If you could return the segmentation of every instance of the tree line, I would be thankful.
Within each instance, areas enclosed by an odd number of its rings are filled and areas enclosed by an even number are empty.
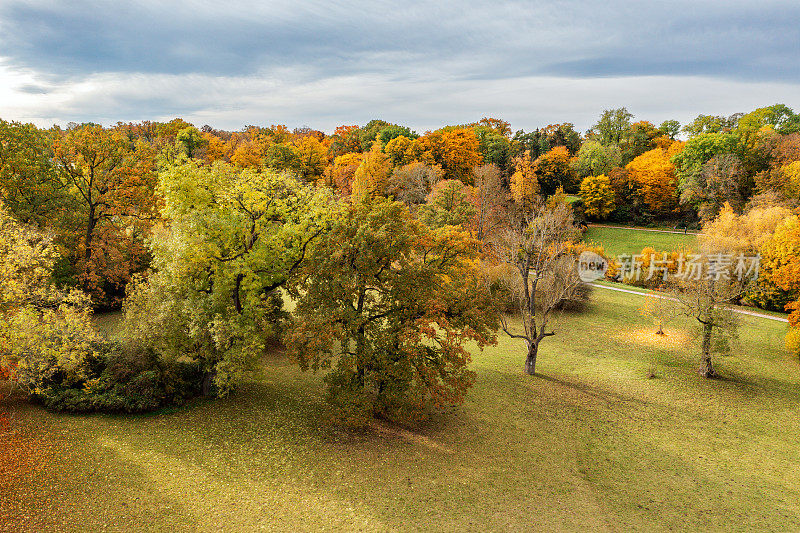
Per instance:
[[[526,371],[534,374],[539,342],[552,334],[555,313],[586,300],[586,288],[577,278],[574,259],[583,250],[603,251],[582,241],[576,220],[611,220],[622,223],[755,228],[751,248],[771,247],[768,275],[750,300],[796,310],[799,269],[795,253],[800,152],[800,118],[784,105],[777,105],[730,117],[700,116],[691,124],[635,122],[627,109],[607,110],[583,136],[569,122],[513,133],[508,122],[492,118],[418,134],[407,127],[375,119],[363,126],[340,126],[330,135],[308,128],[248,126],[238,133],[197,127],[184,121],[70,125],[46,129],[0,119],[0,198],[4,329],[0,336],[3,371],[50,407],[77,410],[147,410],[200,393],[224,395],[234,387],[270,345],[280,341],[303,368],[326,370],[329,399],[345,419],[418,413],[425,407],[458,404],[472,381],[465,343],[492,344],[498,329],[526,343]],[[91,309],[122,308],[125,314],[123,340],[109,342],[91,326]],[[521,326],[509,323],[504,310],[521,316]],[[772,226],[759,224],[768,210]]]

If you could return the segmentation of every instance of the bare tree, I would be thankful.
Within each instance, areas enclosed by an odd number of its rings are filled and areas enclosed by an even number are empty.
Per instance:
[[[476,208],[474,219],[474,236],[479,240],[486,243],[502,225],[507,193],[502,185],[502,180],[499,167],[493,163],[474,167],[473,172],[474,187],[473,192],[473,202]]]
[[[520,314],[523,327],[521,333],[513,332],[506,318],[502,318],[501,327],[510,337],[525,340],[527,347],[525,372],[534,376],[539,345],[544,338],[556,334],[552,327],[553,315],[561,302],[575,294],[581,283],[577,273],[576,261],[571,251],[571,243],[580,235],[573,225],[572,208],[563,202],[547,204],[541,201],[536,202],[528,213],[522,216],[519,222],[499,232],[493,247],[498,261],[509,266],[501,278],[501,283],[511,296],[515,309]]]

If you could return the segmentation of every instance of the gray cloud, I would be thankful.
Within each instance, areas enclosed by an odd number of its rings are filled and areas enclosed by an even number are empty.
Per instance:
[[[42,120],[61,117],[151,118],[166,115],[229,117],[266,112],[282,115],[290,108],[289,124],[352,121],[358,116],[372,117],[390,110],[425,124],[458,102],[463,111],[458,122],[497,110],[552,109],[565,108],[561,120],[580,122],[568,109],[609,107],[603,99],[582,88],[626,78],[630,86],[613,105],[627,105],[624,96],[635,99],[652,84],[646,80],[655,77],[685,81],[684,87],[703,88],[689,79],[727,80],[728,87],[737,88],[742,106],[752,98],[745,89],[752,80],[787,89],[782,101],[798,106],[800,31],[800,6],[795,2],[766,0],[758,3],[735,0],[651,2],[613,0],[601,6],[588,0],[536,3],[528,1],[433,3],[374,0],[303,2],[284,0],[223,3],[197,0],[178,3],[155,0],[128,2],[74,0],[68,3],[42,0],[6,0],[0,3],[0,50],[5,70],[26,77],[11,93],[20,96],[18,105],[0,102],[0,116],[12,112]],[[655,95],[642,111],[672,105],[678,114],[690,105],[667,95]],[[555,78],[563,87],[580,86],[581,90],[534,91],[537,79],[550,89]],[[560,101],[571,94],[587,101]],[[685,92],[676,84],[674,94]]]

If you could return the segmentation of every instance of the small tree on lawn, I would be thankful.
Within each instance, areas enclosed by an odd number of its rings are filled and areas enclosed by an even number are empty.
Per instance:
[[[699,324],[701,343],[701,365],[698,373],[705,378],[717,377],[717,373],[713,366],[712,357],[714,353],[729,353],[731,349],[731,342],[737,338],[739,322],[732,309],[732,305],[748,288],[753,280],[746,278],[740,279],[736,276],[721,272],[719,262],[712,256],[704,256],[701,276],[686,276],[678,282],[678,289],[675,293],[686,316],[693,317]]]
[[[663,328],[673,318],[680,314],[681,310],[667,287],[656,289],[656,294],[651,297],[648,297],[640,309],[640,313],[644,316],[652,319],[653,323],[657,328],[656,334],[662,336],[666,335]]]
[[[539,200],[533,203],[531,209],[521,216],[519,221],[500,233],[494,244],[494,248],[498,261],[509,266],[501,280],[503,287],[509,293],[522,321],[522,332],[513,332],[506,318],[501,316],[501,328],[511,337],[525,340],[527,347],[525,370],[530,375],[534,374],[539,345],[544,338],[555,334],[552,328],[553,315],[563,301],[573,296],[582,282],[577,275],[576,262],[572,250],[572,242],[578,238],[579,231],[574,227],[572,209],[568,204],[556,199],[548,203]]]

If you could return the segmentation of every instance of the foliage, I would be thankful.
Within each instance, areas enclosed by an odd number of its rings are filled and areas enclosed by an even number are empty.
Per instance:
[[[412,207],[424,203],[429,193],[434,186],[441,181],[443,173],[439,167],[425,165],[419,162],[414,162],[398,168],[394,168],[390,177],[387,189],[387,195]]]
[[[420,207],[418,215],[421,221],[432,228],[441,228],[449,225],[466,227],[476,213],[476,209],[470,200],[470,188],[458,180],[442,180],[435,185],[427,198],[427,203]]]
[[[643,203],[653,212],[659,215],[668,215],[676,210],[678,206],[678,192],[675,168],[670,158],[680,151],[682,143],[677,142],[672,144],[668,150],[657,148],[644,153],[633,160],[625,167],[630,173],[632,181],[636,184],[638,191]]]
[[[588,176],[606,175],[614,168],[621,166],[622,158],[621,151],[617,145],[604,145],[597,141],[589,140],[582,144],[577,154],[575,161],[575,170],[582,179]]]
[[[466,368],[470,358],[464,344],[471,341],[482,347],[492,342],[496,318],[475,265],[477,244],[463,232],[451,227],[436,232],[415,221],[403,204],[381,198],[345,204],[331,232],[315,244],[309,258],[292,287],[292,294],[297,300],[294,323],[286,336],[286,344],[303,369],[332,369],[325,378],[328,388],[328,398],[345,422],[364,425],[374,414],[402,420],[418,416],[425,406],[444,407],[462,403],[475,375]]]
[[[615,205],[615,196],[609,178],[604,175],[597,176],[588,176],[582,181],[580,189],[580,195],[583,200],[585,208],[584,211],[588,217],[600,220],[606,219],[613,210]]]
[[[352,189],[352,194],[357,197],[370,196],[380,196],[385,194],[387,189],[390,172],[390,168],[388,158],[380,149],[379,145],[375,144],[371,150],[363,155],[362,161],[356,170],[354,175]]]
[[[625,107],[616,109],[604,110],[600,118],[590,131],[599,141],[602,145],[610,145],[614,144],[619,145],[623,137],[630,127],[633,116]]]
[[[206,393],[211,393],[209,382],[213,379],[217,394],[224,395],[242,378],[268,342],[280,333],[280,322],[283,317],[281,296],[277,291],[285,282],[290,273],[301,265],[310,242],[322,232],[324,223],[322,213],[326,200],[324,195],[296,181],[291,175],[270,170],[241,170],[219,163],[209,167],[189,162],[168,169],[160,174],[159,190],[165,201],[162,213],[169,225],[154,233],[151,245],[155,272],[145,281],[134,284],[125,303],[127,337],[169,360],[188,358],[197,362],[206,374]]]
[[[81,285],[98,303],[113,304],[117,302],[132,274],[143,269],[146,258],[143,242],[155,213],[156,201],[154,194],[155,173],[153,172],[154,154],[150,147],[139,141],[132,145],[121,130],[107,130],[99,126],[88,125],[58,132],[53,145],[54,159],[65,181],[68,191],[76,205],[73,221],[66,221],[68,236],[65,243],[72,255],[71,260],[79,268]]]
[[[567,148],[563,146],[559,146],[552,149],[538,158],[533,165],[533,171],[537,178],[541,194],[547,197],[552,195],[560,188],[569,193],[577,193],[579,185],[578,177],[572,165],[572,158]]]

